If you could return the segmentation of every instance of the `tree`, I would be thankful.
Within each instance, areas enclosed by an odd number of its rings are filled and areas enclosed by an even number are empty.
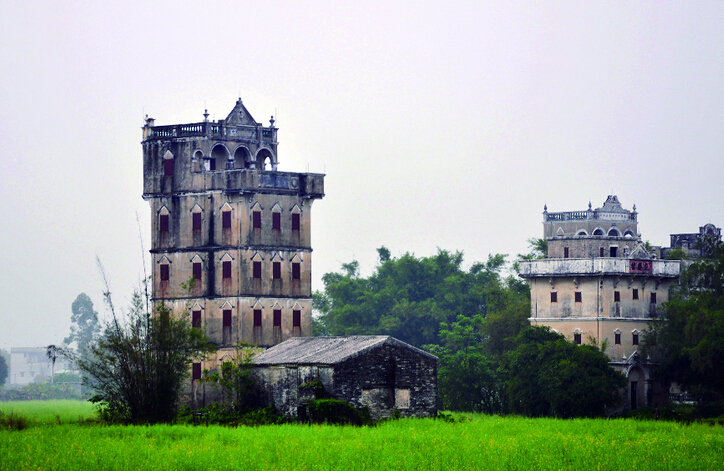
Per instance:
[[[193,329],[187,315],[175,315],[162,303],[155,304],[152,312],[148,312],[144,294],[138,290],[134,294],[130,310],[124,318],[116,315],[106,277],[100,267],[106,286],[105,299],[113,319],[106,325],[97,341],[89,345],[87,353],[77,358],[77,364],[84,373],[84,383],[94,389],[97,394],[90,400],[99,403],[106,418],[125,423],[149,423],[170,422],[177,414],[178,396],[184,378],[188,376],[190,363],[214,350],[205,334],[199,329]]]
[[[358,262],[343,264],[341,273],[328,273],[323,276],[324,291],[314,293],[313,306],[318,315],[318,332],[327,332],[331,335],[374,335],[387,334],[418,347],[427,344],[440,344],[439,330],[441,323],[451,324],[461,316],[469,318],[503,310],[514,300],[527,300],[527,288],[514,279],[503,280],[499,274],[505,264],[505,255],[490,255],[486,263],[474,263],[467,272],[462,268],[463,252],[451,252],[439,249],[436,255],[428,257],[418,257],[408,253],[398,257],[391,257],[389,249],[382,247],[378,249],[379,261],[374,273],[368,278],[360,278]]]
[[[78,351],[82,354],[100,333],[100,323],[98,317],[98,313],[94,310],[92,301],[86,293],[81,293],[76,298],[72,304],[71,308],[72,312],[71,321],[72,322],[70,335],[63,340],[66,345],[76,341]]]
[[[500,412],[500,401],[499,386],[496,376],[493,363],[484,352],[484,328],[485,320],[480,314],[470,318],[461,316],[449,326],[443,323],[440,327],[441,345],[429,345],[424,348],[439,357],[438,370],[438,389],[443,410],[468,411],[492,413]]]
[[[715,407],[714,414],[724,412],[724,376],[721,372],[721,366],[724,362],[724,244],[718,239],[704,239],[701,243],[702,256],[681,273],[680,285],[672,290],[669,302],[662,306],[659,320],[651,323],[643,338],[643,355],[650,357],[657,365],[654,370],[654,378],[665,383],[676,382],[698,398],[702,404]]]
[[[591,345],[576,345],[546,327],[533,326],[518,334],[516,348],[505,355],[505,395],[508,411],[533,417],[552,416],[565,418],[602,416],[622,402],[621,388],[626,385],[624,376],[609,366],[607,356]]]
[[[7,379],[9,375],[9,367],[6,361],[5,356],[0,354],[0,387],[4,386],[5,382]]]

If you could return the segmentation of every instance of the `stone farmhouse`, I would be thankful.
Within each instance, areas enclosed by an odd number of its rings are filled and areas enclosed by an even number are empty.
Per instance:
[[[304,421],[307,417],[307,406],[320,392],[319,385],[326,396],[345,401],[356,407],[368,407],[374,420],[390,418],[394,413],[404,417],[430,417],[435,415],[437,410],[437,357],[389,336],[354,336],[341,337],[292,338],[265,351],[254,359],[255,368],[253,372],[258,398],[262,407],[273,403],[277,410],[285,415]],[[318,388],[308,386],[316,383]]]
[[[567,212],[543,212],[543,235],[548,243],[548,255],[546,259],[520,262],[520,275],[527,280],[531,290],[531,324],[550,327],[576,343],[593,343],[599,346],[605,345],[612,366],[622,371],[629,378],[625,406],[632,409],[666,403],[668,399],[668,388],[653,383],[650,374],[650,365],[637,354],[643,331],[651,320],[657,318],[657,308],[668,299],[670,286],[677,282],[680,271],[680,261],[659,259],[645,248],[638,230],[638,214],[634,205],[633,212],[623,208],[617,196],[609,196],[601,208],[592,209],[590,202],[587,210]]]

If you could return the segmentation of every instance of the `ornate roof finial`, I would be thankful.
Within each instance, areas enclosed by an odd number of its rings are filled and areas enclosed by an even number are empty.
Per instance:
[[[209,114],[206,108],[205,111],[203,115],[204,116],[204,120],[205,122],[209,120],[208,119]]]
[[[634,203],[633,208],[634,213],[636,210],[636,206]]]
[[[275,119],[274,121],[274,116],[271,116],[270,121],[270,127],[273,127],[274,125]]]
[[[590,200],[589,199],[588,208],[590,210],[592,209],[592,205]]]
[[[544,204],[544,211],[547,211],[547,204]]]

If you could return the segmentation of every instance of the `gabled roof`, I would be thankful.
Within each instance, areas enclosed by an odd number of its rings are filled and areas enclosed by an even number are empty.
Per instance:
[[[237,125],[248,125],[255,126],[257,123],[245,107],[240,99],[238,99],[233,109],[227,117],[225,121],[226,124]]]
[[[268,349],[263,353],[254,358],[254,364],[259,365],[306,364],[321,364],[328,365],[340,363],[374,349],[389,345],[410,350],[420,355],[436,360],[437,357],[389,336],[353,336],[349,337],[298,337],[289,339],[282,343]]]
[[[646,250],[644,244],[640,242],[634,249],[627,258],[633,259],[642,260],[648,260],[654,258],[652,254]]]

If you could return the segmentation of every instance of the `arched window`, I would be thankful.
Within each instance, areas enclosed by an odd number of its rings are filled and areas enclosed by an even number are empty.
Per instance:
[[[608,234],[606,234],[610,237],[620,237],[621,235],[621,234],[617,228],[613,227],[608,231]]]
[[[227,149],[224,145],[218,144],[212,149],[211,157],[210,166],[209,170],[213,171],[216,170],[221,170],[226,168],[226,163],[229,158],[229,153]]]

